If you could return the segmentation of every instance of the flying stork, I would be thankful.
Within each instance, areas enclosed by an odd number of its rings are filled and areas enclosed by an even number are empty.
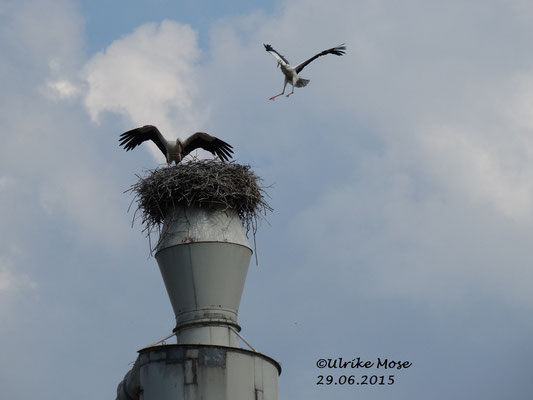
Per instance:
[[[272,46],[268,44],[264,44],[265,49],[277,60],[277,66],[280,67],[284,75],[284,85],[281,93],[271,97],[270,100],[274,100],[275,98],[284,94],[287,83],[292,84],[292,91],[285,96],[288,97],[294,93],[294,87],[305,87],[309,82],[309,80],[301,78],[297,75],[303,70],[303,68],[317,58],[324,55],[331,54],[341,56],[345,54],[346,46],[343,44],[323,51],[294,67],[290,65],[287,59],[282,55],[272,48]]]
[[[147,140],[152,140],[166,157],[167,163],[169,166],[173,161],[177,164],[188,154],[195,149],[200,148],[209,151],[213,154],[218,156],[221,160],[226,161],[230,158],[233,151],[231,145],[215,137],[203,132],[196,132],[184,141],[178,139],[174,141],[168,141],[155,126],[149,125],[144,126],[128,131],[120,135],[120,144],[127,151],[131,150]]]

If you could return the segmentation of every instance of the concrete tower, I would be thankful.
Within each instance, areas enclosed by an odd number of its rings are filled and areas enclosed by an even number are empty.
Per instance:
[[[245,281],[252,252],[240,218],[235,210],[224,211],[188,206],[177,205],[166,212],[160,240],[155,249],[155,256],[165,284],[176,319],[175,332],[178,344],[153,346],[142,349],[134,366],[117,388],[117,399],[172,400],[180,399],[239,400],[278,400],[278,376],[281,371],[280,364],[273,359],[256,351],[239,347],[240,328],[237,316]]]

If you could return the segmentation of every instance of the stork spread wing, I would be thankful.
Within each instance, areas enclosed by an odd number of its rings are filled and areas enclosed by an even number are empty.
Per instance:
[[[232,146],[225,142],[215,137],[203,132],[197,132],[192,135],[183,142],[183,146],[182,157],[184,157],[192,151],[199,148],[209,151],[215,155],[217,155],[221,160],[226,161],[230,158],[233,152]]]
[[[305,61],[297,65],[295,68],[296,73],[299,73],[306,66],[317,58],[328,54],[333,54],[339,56],[341,56],[345,54],[346,47],[343,43],[341,45],[325,50],[317,54]]]
[[[155,126],[149,125],[144,126],[126,132],[120,135],[120,144],[127,151],[131,150],[139,145],[143,142],[148,140],[152,140],[162,152],[166,157],[167,153],[165,145],[166,141],[160,132]]]
[[[264,46],[267,52],[268,52],[275,57],[278,61],[283,62],[283,63],[288,65],[289,63],[287,59],[282,55],[272,48],[272,46],[268,44],[264,44]]]

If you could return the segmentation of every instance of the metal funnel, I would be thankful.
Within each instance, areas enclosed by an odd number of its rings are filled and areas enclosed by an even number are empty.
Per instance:
[[[252,252],[240,219],[235,211],[213,211],[192,207],[177,207],[165,220],[155,255],[176,317],[176,331],[179,344],[208,344],[238,347],[238,341],[236,333],[240,328],[237,322],[237,315]]]

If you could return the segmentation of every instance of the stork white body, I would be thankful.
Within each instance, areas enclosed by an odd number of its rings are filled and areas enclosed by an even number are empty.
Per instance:
[[[167,162],[169,165],[173,162],[178,163],[182,160],[182,156],[183,144],[180,139],[176,139],[175,141],[163,139],[163,142],[167,152],[166,156]]]
[[[294,93],[294,87],[302,87],[306,86],[310,80],[301,78],[297,73],[294,67],[290,66],[289,64],[285,64],[278,62],[278,64],[282,71],[285,77],[283,89],[281,93],[277,95],[270,98],[270,100],[274,100],[277,97],[284,94],[286,86],[289,82],[292,86],[292,91],[285,96],[288,97]]]

